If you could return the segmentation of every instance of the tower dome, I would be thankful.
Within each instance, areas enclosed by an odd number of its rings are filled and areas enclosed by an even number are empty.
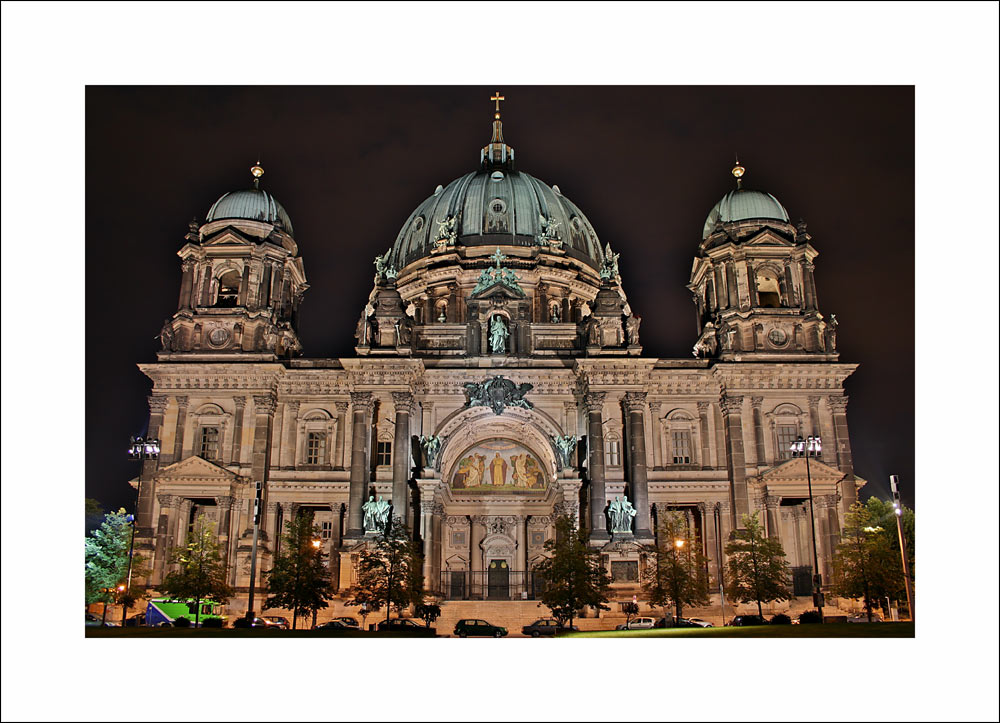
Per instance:
[[[225,193],[212,205],[206,216],[206,223],[229,219],[258,221],[278,226],[290,236],[294,236],[291,220],[284,208],[272,195],[259,188],[260,178],[265,173],[259,162],[250,169],[254,179],[252,188]]]
[[[789,216],[786,210],[776,197],[769,193],[740,188],[729,192],[718,201],[709,213],[704,225],[702,239],[708,238],[717,223],[728,223],[746,220],[759,219],[767,219],[778,220],[789,223]]]
[[[432,253],[442,239],[461,246],[537,246],[558,239],[568,255],[599,270],[603,259],[600,241],[590,222],[579,208],[561,193],[558,186],[551,186],[526,173],[485,163],[483,170],[466,174],[445,186],[441,186],[412,212],[403,225],[391,249],[388,260],[399,269]]]

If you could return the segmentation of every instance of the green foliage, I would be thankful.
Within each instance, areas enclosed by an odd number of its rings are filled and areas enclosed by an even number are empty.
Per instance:
[[[271,569],[263,573],[267,586],[266,608],[282,607],[293,611],[292,629],[296,629],[299,615],[311,613],[329,606],[327,601],[333,596],[330,573],[325,560],[327,556],[320,545],[312,544],[320,539],[320,529],[313,524],[313,514],[309,512],[298,516],[286,524],[286,530],[282,538],[282,542]]]
[[[883,501],[875,497],[870,497],[865,505],[872,520],[877,526],[881,526],[888,534],[890,539],[890,547],[899,553],[900,548],[898,531],[895,512],[891,501]],[[903,505],[902,523],[907,550],[907,558],[911,580],[914,576],[915,550],[915,511]]]
[[[196,625],[200,617],[201,601],[207,599],[225,604],[234,593],[226,580],[227,571],[222,559],[214,524],[206,522],[203,516],[199,516],[194,527],[188,534],[185,545],[173,548],[169,559],[169,563],[179,565],[178,569],[171,572],[165,577],[159,588],[170,597],[178,599],[194,599],[196,606]]]
[[[790,625],[792,622],[791,618],[786,614],[780,613],[775,615],[774,615],[770,621],[770,624],[775,625]]]
[[[98,528],[92,531],[85,541],[85,600],[88,605],[95,602],[116,602],[117,588],[126,578],[128,567],[128,554],[131,535],[131,522],[123,507],[116,512],[108,513]]]
[[[898,545],[894,548],[892,541],[899,538],[895,528],[895,514],[888,521],[892,526],[886,530],[882,506],[872,504],[870,499],[868,504],[855,503],[846,516],[840,543],[834,556],[832,590],[838,596],[863,600],[867,615],[871,621],[873,607],[878,606],[880,600],[886,596],[898,599],[905,596],[904,580]]]
[[[85,530],[89,534],[100,525],[105,515],[105,511],[99,501],[93,498],[85,498]]]
[[[424,620],[427,627],[431,627],[429,626],[441,616],[441,609],[439,605],[431,603],[422,603],[415,608],[415,615],[419,618]]]
[[[782,546],[777,539],[766,537],[757,513],[743,516],[744,529],[735,530],[734,539],[726,545],[725,552],[728,557],[727,594],[733,599],[742,603],[757,602],[758,615],[763,616],[762,603],[791,599],[791,594],[786,585],[788,566]]]
[[[818,624],[822,622],[822,617],[818,610],[808,610],[801,613],[798,618],[800,624]]]
[[[708,589],[707,559],[701,551],[700,541],[688,527],[685,518],[675,512],[664,515],[659,527],[658,542],[648,559],[643,591],[651,605],[655,607],[674,606],[676,618],[682,617],[683,606],[707,605],[710,601]]]
[[[399,612],[413,604],[419,604],[424,598],[422,568],[422,558],[418,544],[411,539],[409,532],[399,517],[394,517],[391,524],[368,543],[361,546],[357,552],[356,575],[356,584],[349,592],[350,600],[345,604],[363,607],[360,614],[364,617],[385,607],[387,621],[392,608]]]
[[[534,571],[544,581],[540,601],[549,608],[553,616],[562,623],[572,626],[573,620],[587,606],[608,611],[607,601],[610,582],[610,577],[602,564],[599,551],[589,547],[586,531],[577,528],[572,516],[559,516],[555,523],[555,539],[547,540],[543,547],[549,555],[535,566]]]
[[[177,628],[187,628],[191,626],[190,620],[186,617],[182,616],[174,619],[173,626]]]
[[[633,602],[627,602],[622,605],[622,611],[626,616],[626,626],[633,617],[638,615],[639,611],[639,607],[637,603]]]

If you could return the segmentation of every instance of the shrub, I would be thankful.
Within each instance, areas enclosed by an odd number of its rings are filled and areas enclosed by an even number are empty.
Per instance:
[[[818,610],[809,610],[800,614],[798,618],[800,624],[817,624],[822,622],[822,618]]]
[[[201,624],[203,628],[221,628],[225,627],[225,622],[222,618],[213,617],[205,619]]]
[[[181,628],[188,628],[191,624],[189,619],[182,616],[175,619],[173,623],[174,627]]]
[[[788,615],[780,613],[773,616],[769,624],[776,625],[790,625],[792,622],[791,618]]]
[[[251,624],[249,620],[245,617],[241,617],[236,619],[233,623],[233,628],[245,629],[251,628]]]

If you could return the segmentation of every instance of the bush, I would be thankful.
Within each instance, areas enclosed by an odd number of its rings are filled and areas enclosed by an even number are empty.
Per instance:
[[[181,628],[188,628],[191,624],[189,619],[182,616],[175,619],[173,623],[174,627]]]
[[[800,624],[817,624],[822,623],[822,618],[818,610],[809,610],[800,614],[798,618]]]
[[[788,615],[780,613],[773,616],[769,624],[776,625],[790,625],[792,622],[791,618]]]
[[[241,617],[236,619],[233,623],[233,628],[243,629],[247,629],[251,628],[251,624],[249,620],[245,617]]]
[[[203,620],[201,624],[203,628],[225,628],[225,622],[222,618],[212,617]]]

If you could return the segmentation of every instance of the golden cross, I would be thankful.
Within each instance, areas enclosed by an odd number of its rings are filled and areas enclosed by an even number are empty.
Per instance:
[[[498,90],[490,99],[491,101],[495,101],[495,108],[496,112],[499,112],[499,105],[500,101],[504,101],[505,97],[499,94]]]

